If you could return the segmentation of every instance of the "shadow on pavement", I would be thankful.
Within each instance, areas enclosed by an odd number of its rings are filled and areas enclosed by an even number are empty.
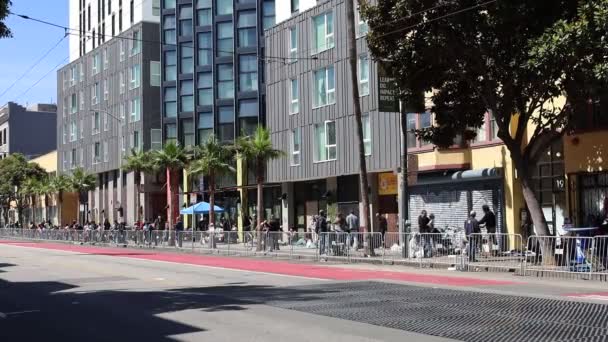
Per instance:
[[[152,291],[105,291],[77,292],[77,286],[59,282],[8,282],[0,279],[0,311],[7,315],[5,319],[0,318],[0,340],[5,341],[145,341],[175,341],[168,336],[205,331],[204,328],[192,326],[164,318],[158,315],[185,310],[200,310],[206,312],[235,311],[247,310],[247,305],[286,300],[292,302],[314,300],[318,299],[314,291],[295,291],[285,288],[260,286],[230,285],[212,287],[186,288]]]

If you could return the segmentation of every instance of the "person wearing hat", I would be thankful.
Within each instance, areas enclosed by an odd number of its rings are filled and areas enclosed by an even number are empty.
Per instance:
[[[479,223],[476,218],[476,211],[471,211],[468,219],[464,222],[465,233],[468,240],[468,253],[469,261],[476,262],[475,257],[477,246],[477,242],[480,236],[475,234],[480,234],[480,230]]]

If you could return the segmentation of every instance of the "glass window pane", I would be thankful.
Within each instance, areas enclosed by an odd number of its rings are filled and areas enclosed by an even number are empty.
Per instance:
[[[206,66],[211,65],[212,59],[212,50],[211,33],[198,33],[198,60],[199,66]]]
[[[184,74],[193,73],[194,68],[193,63],[193,50],[192,46],[188,45],[183,45],[181,48],[181,74]]]
[[[219,111],[218,122],[221,123],[233,123],[234,121],[234,109],[233,107],[223,106],[224,107],[219,107]]]
[[[223,15],[232,14],[233,12],[233,0],[217,0],[216,9],[218,15]]]
[[[258,105],[257,100],[241,100],[239,103],[239,117],[257,117],[258,115]]]
[[[213,114],[210,112],[201,112],[203,113],[199,113],[199,117],[198,126],[196,126],[200,129],[207,128],[213,128],[214,124],[213,121]]]
[[[217,56],[219,57],[228,56],[232,56],[232,52],[234,51],[233,46],[233,39],[234,35],[233,26],[232,22],[225,22],[217,24]]]

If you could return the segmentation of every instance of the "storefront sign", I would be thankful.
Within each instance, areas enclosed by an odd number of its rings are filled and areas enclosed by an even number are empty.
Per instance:
[[[397,175],[391,172],[386,173],[382,173],[378,174],[378,195],[397,195],[398,191],[398,180]]]
[[[378,63],[378,88],[379,108],[379,112],[399,112],[399,102],[396,89],[395,88],[395,78],[389,75],[384,68],[381,63]]]

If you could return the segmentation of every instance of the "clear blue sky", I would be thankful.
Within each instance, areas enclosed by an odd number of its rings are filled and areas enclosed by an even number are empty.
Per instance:
[[[13,38],[0,39],[0,95],[64,35],[63,30],[10,15],[5,21],[13,32]],[[50,70],[68,56],[68,37],[24,78],[20,81],[8,92],[0,98],[0,107],[8,101],[16,101],[20,103],[56,102],[57,93],[56,88],[56,71],[52,72],[35,87],[17,100],[17,97]],[[68,0],[18,0],[13,2],[11,11],[62,25],[68,26]]]

